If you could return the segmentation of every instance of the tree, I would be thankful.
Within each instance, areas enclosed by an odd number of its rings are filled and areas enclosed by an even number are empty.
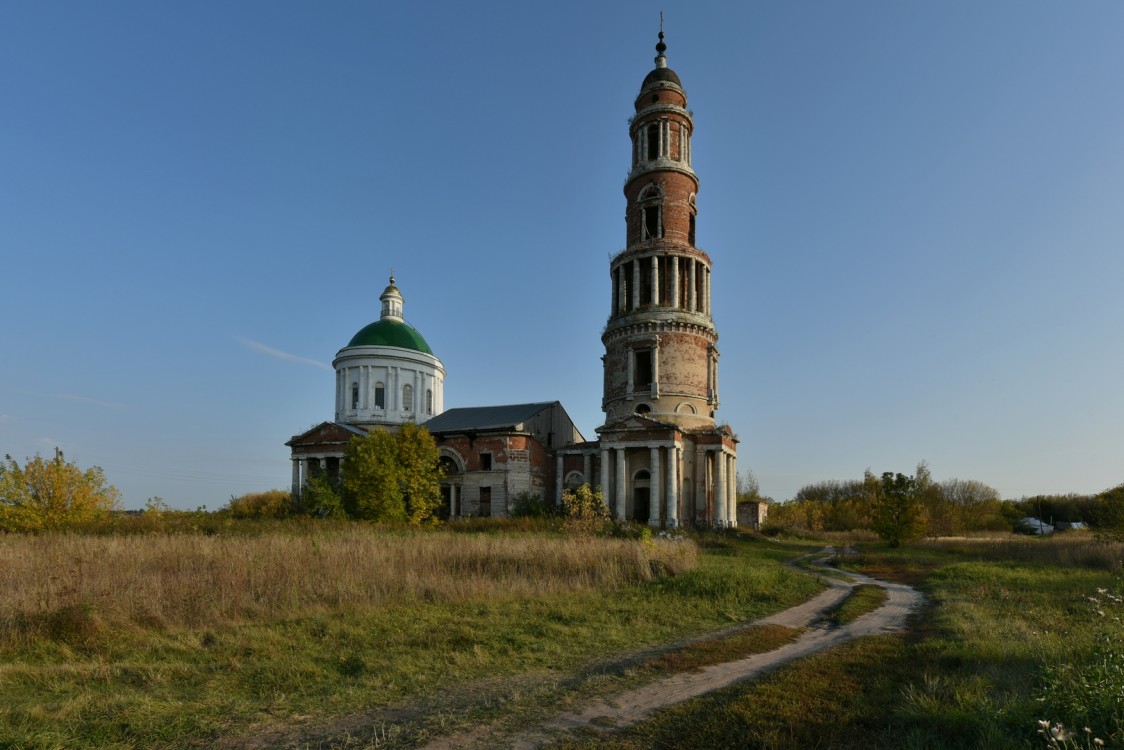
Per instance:
[[[1104,541],[1124,541],[1124,483],[1095,496],[1093,518],[1095,525],[1094,529],[1097,539]]]
[[[753,471],[749,469],[738,473],[736,479],[736,495],[738,502],[750,502],[759,500],[761,498],[760,493],[759,483]]]
[[[592,489],[588,483],[584,483],[574,490],[564,490],[562,494],[562,513],[566,530],[576,534],[587,535],[603,533],[611,526],[611,518],[609,510],[604,501],[600,488]]]
[[[302,489],[299,500],[299,512],[318,517],[335,517],[347,515],[340,492],[340,482],[323,473],[317,473],[310,477]]]
[[[443,470],[440,463],[440,451],[428,430],[412,422],[407,422],[400,427],[396,435],[398,463],[400,472],[400,484],[403,491],[408,521],[413,524],[436,520],[436,514],[442,502],[440,486]]]
[[[925,531],[924,508],[918,493],[916,478],[897,473],[886,472],[882,474],[879,496],[874,506],[872,528],[893,547],[900,546],[901,542],[919,538]]]
[[[439,481],[442,475],[436,443],[426,429],[413,423],[405,423],[394,433],[378,428],[364,436],[353,438],[346,448],[341,486],[344,508],[353,517],[369,520],[418,524],[434,519],[441,500]]]
[[[45,460],[37,454],[22,467],[8,454],[0,468],[0,531],[36,531],[69,528],[84,525],[100,519],[118,506],[119,490],[107,483],[103,471],[97,466],[84,471],[75,464],[64,462],[62,451],[57,451],[54,460]]]

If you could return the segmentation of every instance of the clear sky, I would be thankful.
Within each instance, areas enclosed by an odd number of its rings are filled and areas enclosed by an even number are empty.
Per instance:
[[[986,481],[1008,498],[1041,493],[1099,491],[1124,481],[1124,2],[1005,0],[939,2],[416,2],[70,2],[0,3],[0,451],[20,459],[60,447],[81,466],[100,465],[132,508],[157,495],[178,507],[217,507],[245,491],[286,487],[291,476],[285,440],[334,414],[332,358],[357,330],[378,317],[378,297],[393,267],[412,323],[447,367],[446,407],[560,400],[588,439],[601,422],[601,331],[609,311],[609,257],[624,247],[623,183],[629,164],[627,118],[642,79],[651,68],[662,5],[670,65],[682,78],[697,122],[692,155],[700,179],[698,243],[714,260],[713,310],[720,335],[721,418],[740,435],[739,467],[753,469],[764,493],[785,500],[807,482],[860,477],[864,469],[910,472],[924,458],[936,477]]]

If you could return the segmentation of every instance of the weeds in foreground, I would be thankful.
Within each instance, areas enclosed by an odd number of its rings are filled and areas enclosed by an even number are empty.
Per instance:
[[[1048,748],[1060,750],[1094,750],[1105,746],[1105,741],[1093,735],[1092,729],[1085,726],[1081,732],[1077,732],[1067,729],[1062,723],[1052,723],[1046,720],[1040,720],[1038,732]]]
[[[1091,649],[1077,658],[1064,661],[1046,660],[1043,677],[1043,686],[1038,697],[1048,715],[1064,717],[1074,725],[1084,727],[1083,733],[1068,732],[1061,723],[1041,722],[1039,733],[1056,741],[1066,738],[1082,739],[1094,733],[1124,742],[1124,604],[1124,598],[1103,587],[1096,590],[1096,595],[1086,597],[1086,616],[1094,623]]]

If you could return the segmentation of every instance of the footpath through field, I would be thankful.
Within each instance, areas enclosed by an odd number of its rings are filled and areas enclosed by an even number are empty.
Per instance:
[[[824,578],[829,588],[809,601],[753,623],[757,625],[777,625],[794,628],[811,627],[795,641],[771,651],[730,662],[708,666],[692,672],[679,673],[607,699],[598,700],[525,731],[502,739],[502,746],[524,750],[540,747],[562,739],[570,732],[583,727],[622,728],[642,721],[658,710],[773,671],[797,659],[860,637],[904,630],[910,614],[918,610],[922,601],[921,594],[909,586],[883,581],[848,571],[847,580],[831,577]],[[825,621],[826,614],[843,600],[853,587],[862,584],[876,585],[887,591],[887,598],[882,606],[844,625],[832,626]],[[475,732],[438,739],[425,746],[426,750],[459,750],[495,746],[501,739]],[[835,553],[829,548],[815,557],[820,563]]]

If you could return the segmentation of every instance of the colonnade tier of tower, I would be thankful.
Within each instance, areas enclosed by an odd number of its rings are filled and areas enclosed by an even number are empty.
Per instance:
[[[694,128],[693,117],[687,109],[687,96],[678,75],[667,66],[666,49],[661,31],[653,70],[646,76],[634,104],[635,114],[628,127],[631,140],[631,170],[624,188],[626,200],[626,247],[611,260],[612,296],[608,323],[601,339],[605,346],[603,403],[607,425],[637,413],[692,429],[713,428],[718,399],[716,330],[711,314],[711,259],[696,246],[697,192],[700,184],[691,164],[691,141]]]

